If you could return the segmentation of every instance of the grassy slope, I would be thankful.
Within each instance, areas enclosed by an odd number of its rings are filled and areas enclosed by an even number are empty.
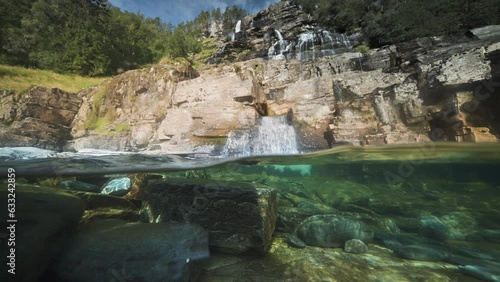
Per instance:
[[[22,91],[34,85],[42,86],[50,88],[55,87],[65,91],[75,93],[85,88],[99,84],[107,78],[92,78],[75,75],[62,75],[50,71],[30,69],[4,65],[0,65],[0,90],[11,90]]]
[[[200,52],[194,55],[193,62],[193,68],[197,69],[201,67],[205,66],[208,60],[213,54],[217,52],[219,48],[213,43],[217,40],[214,38],[207,38],[202,41],[202,48]]]

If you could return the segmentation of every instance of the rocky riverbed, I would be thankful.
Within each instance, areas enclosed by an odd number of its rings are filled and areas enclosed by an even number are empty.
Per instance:
[[[189,158],[129,155],[86,158],[55,157],[46,159],[20,160],[6,159],[1,167],[20,167],[16,178],[17,219],[20,225],[18,256],[19,270],[37,268],[23,276],[30,282],[42,277],[56,281],[96,281],[124,276],[133,281],[231,281],[244,278],[254,281],[498,281],[500,251],[500,199],[497,192],[500,186],[497,175],[499,160],[498,145],[468,145],[454,146],[442,144],[422,155],[422,147],[396,147],[364,149],[350,147],[308,155],[242,158],[229,161],[221,159],[207,167],[192,169],[196,161]],[[63,168],[57,174],[40,174],[46,166]],[[98,166],[108,167],[114,162],[116,167],[108,173]],[[166,268],[153,267],[160,262],[168,261]],[[126,160],[136,160],[128,165],[121,165]]]

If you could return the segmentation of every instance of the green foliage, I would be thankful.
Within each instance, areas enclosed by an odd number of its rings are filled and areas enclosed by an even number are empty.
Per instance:
[[[209,37],[210,27],[213,21],[226,23],[232,29],[235,23],[247,13],[236,6],[228,7],[222,14],[219,8],[210,11],[203,11],[192,21],[179,24],[175,28],[169,23],[165,24],[158,18],[150,18],[138,13],[123,12],[109,4],[107,0],[0,0],[0,63],[51,70],[61,73],[89,76],[101,76],[119,73],[125,70],[133,69],[157,62],[165,56],[189,58],[193,60],[194,55],[204,51],[203,38]]]
[[[62,73],[71,73],[89,76],[99,76],[117,73],[124,70],[136,68],[155,62],[165,55],[167,51],[167,39],[172,29],[171,24],[163,24],[159,18],[148,18],[138,13],[123,12],[118,9],[107,4],[107,0],[24,0],[18,1],[0,0],[2,5],[0,12],[0,62],[4,63],[52,70]]]
[[[231,7],[227,6],[222,16],[224,29],[227,31],[229,31],[233,30],[238,20],[240,20],[247,15],[247,12],[243,9],[240,8],[235,5]]]
[[[194,68],[198,68],[204,66],[212,55],[217,52],[219,48],[213,43],[216,41],[216,38],[207,38],[202,41],[201,46],[201,50],[197,53],[196,53],[192,62]]]
[[[362,44],[357,46],[352,50],[355,52],[359,52],[363,54],[366,54],[370,49],[368,45]]]

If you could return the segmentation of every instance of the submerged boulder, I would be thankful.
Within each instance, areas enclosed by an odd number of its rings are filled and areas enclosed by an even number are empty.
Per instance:
[[[91,192],[99,192],[99,187],[95,185],[89,183],[78,181],[72,180],[68,180],[60,183],[60,187],[65,189],[74,191]]]
[[[371,189],[364,185],[349,181],[329,181],[322,183],[315,193],[325,204],[335,207],[347,204],[367,204],[372,194]]]
[[[132,184],[130,178],[126,177],[124,177],[120,178],[114,179],[107,183],[100,193],[104,194],[117,196],[121,196],[127,194],[127,193],[131,188]]]
[[[168,223],[149,224],[145,223],[129,223],[119,220],[101,220],[85,226],[81,229],[71,245],[52,270],[50,274],[51,281],[171,281],[195,281],[199,274],[197,262],[209,256],[208,245],[208,236],[205,230],[198,226],[190,224]]]
[[[80,220],[84,211],[84,202],[77,197],[59,189],[47,188],[39,186],[31,186],[18,184],[15,190],[16,202],[14,218],[18,222],[7,223],[7,227],[14,226],[15,246],[9,246],[14,248],[14,259],[15,275],[11,281],[39,281],[49,263],[56,259],[64,249],[67,239]],[[0,189],[0,199],[7,201],[7,189]],[[7,210],[1,214],[0,220],[6,224],[8,215]],[[0,262],[5,266],[6,255],[1,257]],[[8,263],[13,261],[9,258]]]
[[[344,250],[345,252],[359,254],[366,253],[368,250],[367,246],[361,240],[357,239],[353,239],[345,242]]]
[[[363,222],[350,218],[332,214],[326,215],[315,215],[308,218],[301,223],[296,232],[298,237],[308,245],[320,247],[342,247],[346,241],[353,239],[358,239],[366,243],[371,241],[373,237],[373,232],[366,230]]]
[[[172,221],[196,223],[207,229],[210,237],[210,246],[213,250],[231,253],[264,254],[270,249],[277,216],[276,199],[276,191],[270,187],[245,183],[197,179],[170,179],[159,184],[149,185],[143,203],[150,222],[167,222]]]

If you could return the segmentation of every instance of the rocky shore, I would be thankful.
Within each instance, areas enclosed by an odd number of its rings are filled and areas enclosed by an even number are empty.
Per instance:
[[[92,88],[73,94],[54,89],[33,88],[24,93],[0,92],[0,124],[0,146],[31,146],[60,150],[102,149],[120,151],[155,151],[165,153],[219,155],[232,131],[246,130],[255,126],[260,116],[288,115],[297,133],[298,150],[302,152],[329,148],[338,144],[370,145],[412,143],[429,141],[482,142],[497,142],[500,133],[498,89],[499,73],[500,27],[493,26],[472,30],[468,36],[421,38],[395,45],[358,52],[346,43],[344,47],[330,43],[334,35],[318,29],[301,10],[286,1],[282,1],[257,14],[244,17],[240,33],[233,42],[221,35],[218,42],[224,52],[213,57],[217,64],[208,65],[196,71],[181,61],[155,65],[146,69],[128,71]],[[329,56],[316,56],[301,60],[285,51],[320,54],[328,49],[334,53]],[[329,37],[322,38],[329,46],[315,45],[320,35]],[[342,39],[355,45],[358,39],[352,36]],[[280,54],[272,56],[271,48]],[[244,52],[244,57],[235,55]]]

